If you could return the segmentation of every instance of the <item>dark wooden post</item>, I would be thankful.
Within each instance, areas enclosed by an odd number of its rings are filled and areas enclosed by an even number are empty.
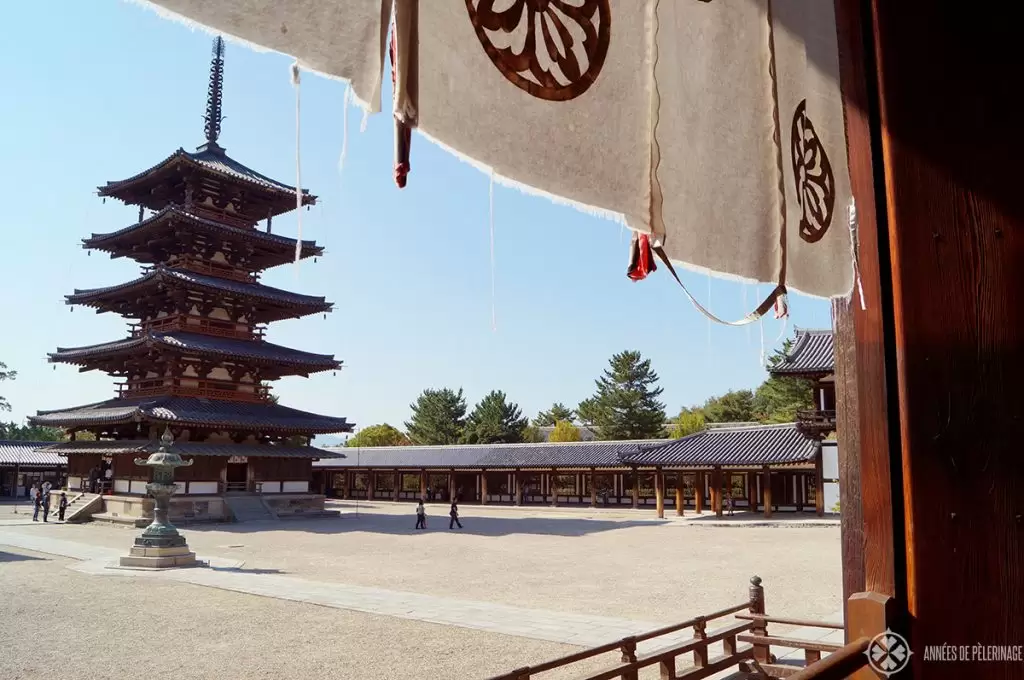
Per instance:
[[[633,467],[633,477],[632,500],[632,508],[636,510],[639,506],[640,486],[639,477],[639,473],[637,469]]]
[[[722,489],[723,481],[722,468],[719,466],[715,466],[712,471],[711,482],[711,497],[712,509],[718,518],[723,516],[723,506]]]
[[[376,481],[376,475],[375,471],[370,470],[368,473],[367,500],[373,500],[375,491]]]
[[[817,444],[817,452],[815,458],[815,512],[818,517],[822,517],[825,511],[824,504],[824,490],[823,467],[823,449],[820,440]]]
[[[697,471],[695,473],[694,496],[695,514],[701,515],[703,511],[704,487],[704,471]]]
[[[665,480],[663,471],[659,468],[657,468],[654,474],[656,501],[656,509],[657,517],[660,519],[664,518]]]
[[[548,490],[551,496],[551,507],[557,507],[557,496],[558,488],[556,478],[557,480],[557,470],[552,469],[548,476]]]
[[[589,477],[590,483],[589,482],[590,490],[590,504],[592,508],[597,508],[597,500],[596,469],[591,468]]]
[[[354,474],[349,471],[345,471],[342,473],[343,481],[343,499],[347,500],[351,498],[351,491],[352,481],[350,476]]]
[[[400,495],[402,476],[400,472],[396,470],[393,476],[394,480],[393,497],[393,501],[397,503],[400,499]]]
[[[425,470],[420,470],[420,498],[425,501],[427,498],[427,474]]]
[[[448,487],[449,503],[458,500],[456,497],[457,493],[455,472],[454,473],[454,469],[449,471],[448,476]]]
[[[488,497],[487,475],[486,470],[482,470],[479,474],[480,474],[480,490],[481,488],[480,503],[483,504],[487,504],[488,502],[487,495]]]
[[[514,473],[514,506],[521,506],[523,502],[522,491],[522,485],[521,472],[517,469]]]
[[[748,612],[752,615],[762,615],[766,614],[764,591],[761,578],[756,575],[750,578]],[[753,652],[755,660],[760,663],[770,663],[771,656],[769,645],[754,645]],[[767,636],[767,625],[764,619],[754,619],[751,632],[755,636]]]
[[[746,477],[748,501],[748,508],[751,513],[756,513],[758,508],[758,502],[756,478],[756,471],[748,471],[745,476]]]
[[[677,516],[685,516],[684,477],[682,470],[678,470],[676,474],[675,499],[676,511]]]
[[[762,485],[764,509],[764,518],[772,518],[773,506],[771,481],[771,471],[769,465],[764,465],[762,469]]]
[[[847,604],[847,636],[852,640],[863,637],[872,638],[892,628],[895,623],[895,601],[890,596],[869,592],[862,592],[852,595]],[[848,677],[854,680],[876,680],[878,676],[868,666]],[[920,666],[914,676],[919,677],[923,676]],[[982,677],[973,673],[970,677]],[[953,674],[948,677],[964,677]]]

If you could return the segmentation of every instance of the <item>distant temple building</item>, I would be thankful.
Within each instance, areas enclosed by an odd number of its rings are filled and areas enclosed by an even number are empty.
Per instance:
[[[335,370],[342,364],[331,355],[314,354],[265,342],[264,330],[269,322],[331,311],[332,307],[324,298],[302,295],[259,284],[260,273],[272,267],[323,253],[321,246],[271,233],[273,217],[316,202],[316,197],[266,177],[230,158],[218,143],[222,117],[223,41],[215,40],[205,120],[205,142],[194,153],[179,149],[149,170],[99,188],[99,195],[139,206],[138,222],[125,228],[85,239],[83,246],[140,262],[143,274],[133,281],[103,288],[74,291],[66,303],[122,315],[131,321],[129,337],[98,345],[57,349],[49,361],[77,365],[82,370],[100,370],[122,380],[115,399],[36,414],[31,423],[64,429],[72,439],[51,449],[67,456],[68,488],[106,492],[98,515],[135,521],[152,509],[145,497],[150,469],[135,465],[134,458],[155,449],[161,434],[169,427],[181,456],[194,458],[194,464],[178,471],[179,492],[171,513],[189,518],[208,519],[323,511],[323,496],[311,492],[312,461],[338,455],[309,445],[313,435],[352,431],[345,418],[328,417],[281,406],[271,394],[268,383],[283,377]],[[96,441],[74,441],[85,431]]]

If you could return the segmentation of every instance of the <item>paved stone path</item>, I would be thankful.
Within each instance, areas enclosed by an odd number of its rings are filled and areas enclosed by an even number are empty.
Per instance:
[[[27,527],[19,531],[12,528],[24,523],[0,522],[0,544],[30,551],[61,556],[80,561],[71,568],[91,575],[158,578],[260,596],[445,625],[585,647],[595,646],[660,627],[661,623],[522,608],[494,603],[454,599],[401,591],[313,581],[264,571],[245,571],[242,562],[215,557],[206,559],[208,567],[164,571],[117,569],[117,557],[126,552],[32,533]],[[644,653],[690,639],[692,632],[686,631],[640,644],[637,651]],[[800,631],[799,638],[812,639],[823,635],[821,630]],[[712,647],[711,656],[723,653],[718,645]],[[721,619],[716,627],[727,625],[729,620]],[[841,621],[841,614],[837,614],[832,619]],[[787,651],[779,649],[780,658]]]

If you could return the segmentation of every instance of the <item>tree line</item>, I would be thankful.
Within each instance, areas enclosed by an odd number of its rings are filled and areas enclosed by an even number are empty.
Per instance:
[[[794,421],[798,410],[813,408],[812,386],[802,379],[769,377],[755,390],[734,390],[707,400],[702,404],[682,408],[675,418],[669,418],[660,399],[663,389],[649,359],[645,359],[639,352],[626,350],[612,356],[607,367],[595,381],[595,392],[572,409],[559,401],[530,420],[523,416],[521,408],[499,389],[484,396],[470,411],[462,389],[442,388],[424,390],[410,406],[411,416],[404,424],[404,431],[386,423],[364,428],[346,443],[350,446],[491,444],[544,441],[540,427],[554,427],[547,441],[560,442],[581,441],[580,427],[587,427],[601,440],[628,440],[681,437],[704,429],[708,423],[741,422],[777,423]],[[791,340],[769,358],[769,365],[774,366],[784,359],[791,346]]]

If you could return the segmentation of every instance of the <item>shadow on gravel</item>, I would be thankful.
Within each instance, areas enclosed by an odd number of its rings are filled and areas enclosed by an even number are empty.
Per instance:
[[[201,526],[197,524],[189,527],[189,532],[218,531],[241,534],[253,532],[282,531],[293,531],[318,534],[336,534],[360,532],[399,535],[424,535],[439,531],[487,536],[503,536],[517,534],[553,535],[570,537],[629,528],[633,526],[659,524],[658,520],[633,521],[629,520],[617,521],[552,517],[460,517],[463,527],[450,530],[448,515],[427,515],[427,530],[415,530],[415,516],[410,505],[409,515],[398,515],[361,510],[357,514],[354,509],[345,508],[341,517],[294,519],[269,522],[265,521],[209,525]]]
[[[10,562],[31,561],[47,561],[49,558],[38,557],[12,553],[0,551],[0,563]]]

